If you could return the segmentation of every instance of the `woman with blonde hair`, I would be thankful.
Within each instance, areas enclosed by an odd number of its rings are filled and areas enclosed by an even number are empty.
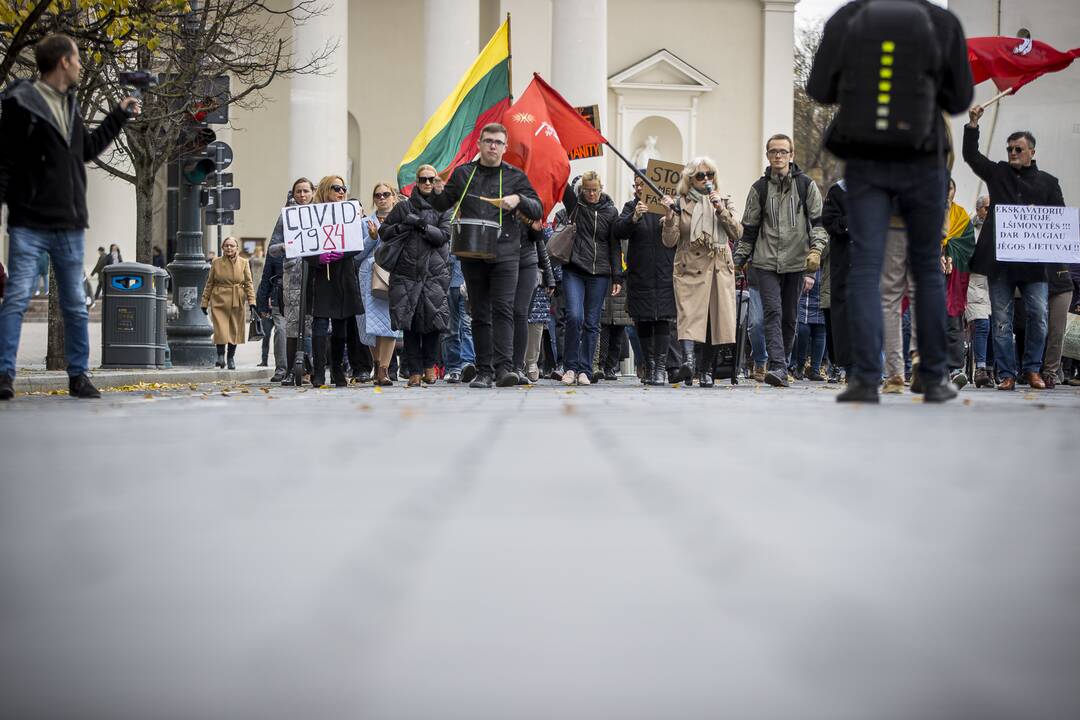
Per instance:
[[[674,382],[681,380],[692,382],[696,363],[700,387],[712,387],[717,345],[735,342],[735,279],[730,242],[737,242],[741,236],[741,226],[734,214],[734,207],[729,197],[721,195],[715,185],[718,172],[715,162],[706,156],[690,160],[684,169],[677,190],[679,203],[666,196],[662,201],[669,211],[662,221],[662,241],[665,246],[676,248],[673,275],[677,314],[677,334],[683,348],[683,363]]]
[[[214,341],[217,351],[216,365],[220,368],[236,369],[235,362],[236,346],[246,341],[246,327],[245,307],[250,308],[252,318],[256,316],[255,305],[256,299],[249,261],[240,257],[237,238],[230,236],[222,242],[222,256],[213,260],[201,300],[202,312],[209,315],[214,329]]]
[[[399,200],[395,187],[387,182],[377,182],[373,188],[372,197],[374,212],[363,219],[363,226],[366,233],[364,249],[358,257],[359,266],[358,277],[364,308],[360,330],[361,341],[372,349],[373,362],[375,373],[374,385],[385,386],[394,385],[388,374],[398,338],[402,338],[402,333],[394,329],[390,315],[390,305],[388,295],[377,297],[372,293],[372,282],[375,271],[374,253],[381,242],[378,230]]]
[[[355,322],[355,316],[363,312],[357,276],[353,259],[358,252],[328,251],[305,259],[311,265],[310,276],[313,354],[313,366],[312,385],[318,388],[326,384],[327,345],[329,337],[329,356],[332,379],[336,387],[346,387],[348,383],[344,367],[344,358],[348,322]],[[346,201],[348,188],[341,176],[325,176],[317,185],[313,203],[329,203]]]

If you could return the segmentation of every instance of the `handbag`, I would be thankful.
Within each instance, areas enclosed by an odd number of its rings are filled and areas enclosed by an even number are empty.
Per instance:
[[[576,209],[574,215],[569,223],[553,233],[547,244],[548,254],[553,264],[565,264],[570,263],[576,235]]]
[[[247,342],[259,340],[260,342],[264,336],[262,324],[262,318],[256,314],[252,314],[249,323]]]
[[[381,299],[388,299],[390,287],[390,271],[382,267],[377,262],[373,264],[371,279],[371,293],[373,297]]]

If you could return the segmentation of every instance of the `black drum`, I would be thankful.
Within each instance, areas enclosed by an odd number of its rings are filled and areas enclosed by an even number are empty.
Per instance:
[[[459,219],[451,224],[451,253],[460,258],[487,260],[494,260],[497,256],[497,244],[501,231],[501,225],[493,221],[477,219]]]

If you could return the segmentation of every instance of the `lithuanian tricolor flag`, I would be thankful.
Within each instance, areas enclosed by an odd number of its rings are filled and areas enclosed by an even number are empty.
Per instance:
[[[433,114],[413,141],[399,166],[397,183],[404,190],[414,184],[417,167],[424,164],[433,165],[444,178],[456,167],[470,160],[477,152],[476,144],[481,128],[489,122],[500,122],[503,114],[510,105],[510,28],[508,17],[454,89]]]

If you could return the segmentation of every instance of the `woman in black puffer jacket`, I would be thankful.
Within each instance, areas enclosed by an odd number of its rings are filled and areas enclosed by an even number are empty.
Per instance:
[[[389,246],[396,243],[397,260],[389,269],[390,275],[389,303],[391,319],[394,329],[403,331],[406,369],[409,375],[408,388],[436,382],[434,369],[440,333],[448,330],[450,315],[448,298],[451,272],[449,258],[449,212],[441,213],[433,208],[430,203],[437,171],[431,165],[422,165],[417,172],[417,182],[408,201],[396,204],[379,230],[380,241]]]
[[[613,232],[618,213],[610,197],[602,192],[602,186],[597,172],[589,171],[582,175],[579,194],[568,187],[563,200],[567,216],[577,226],[570,261],[563,267],[563,295],[566,317],[565,342],[565,372],[562,378],[564,384],[589,384],[599,333],[600,316],[609,290],[616,296],[621,290],[621,248]]]

